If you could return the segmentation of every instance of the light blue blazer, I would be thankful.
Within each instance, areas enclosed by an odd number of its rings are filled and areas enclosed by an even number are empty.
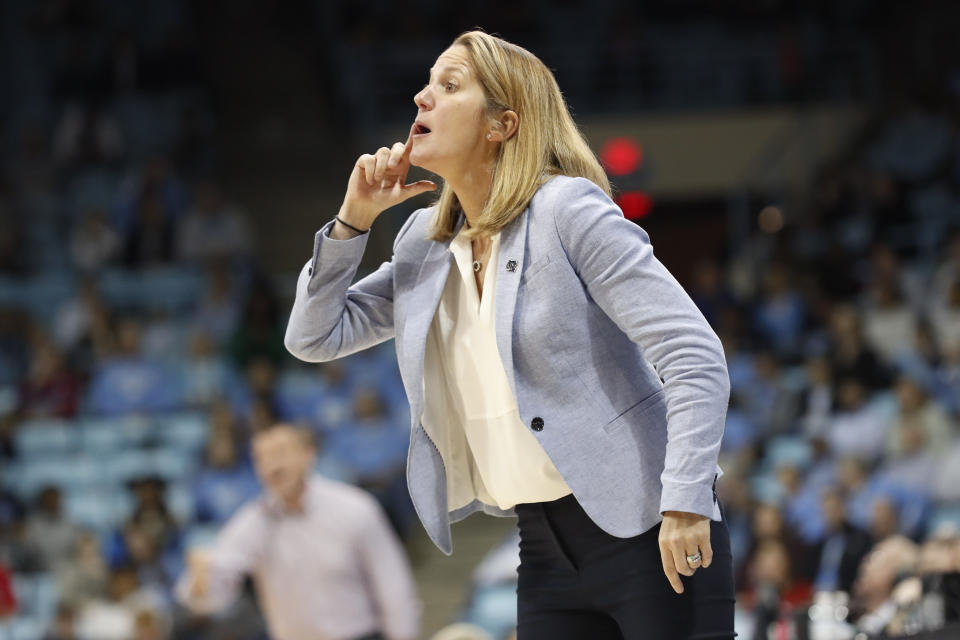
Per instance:
[[[629,220],[600,188],[587,179],[556,176],[541,186],[525,210],[501,231],[495,292],[497,346],[524,425],[530,428],[592,521],[613,536],[633,537],[658,524],[665,510],[691,511],[721,521],[715,481],[724,474],[717,462],[729,396],[729,380],[721,342],[686,292],[654,255],[647,232]],[[317,363],[342,357],[395,337],[399,368],[411,410],[411,432],[407,466],[408,487],[417,513],[433,542],[446,554],[452,553],[450,524],[478,510],[501,516],[513,514],[476,501],[449,514],[444,462],[421,423],[425,391],[423,379],[425,340],[454,258],[447,242],[428,240],[427,230],[436,208],[415,210],[395,237],[393,259],[352,285],[369,233],[345,240],[330,239],[331,220],[316,233],[312,258],[302,267],[284,346],[298,359]]]

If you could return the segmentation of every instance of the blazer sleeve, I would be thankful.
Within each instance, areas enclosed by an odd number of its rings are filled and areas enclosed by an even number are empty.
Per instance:
[[[711,516],[713,509],[713,485],[729,397],[729,378],[721,342],[689,295],[655,256],[647,232],[627,218],[601,188],[585,178],[573,178],[559,188],[553,203],[557,231],[569,260],[593,300],[640,349],[662,378],[667,408],[667,438],[665,467],[661,475],[662,487],[660,511],[676,510]]]
[[[294,357],[307,362],[322,362],[336,359],[368,348],[393,337],[394,258],[381,264],[378,269],[352,285],[369,237],[369,232],[344,240],[331,239],[329,233],[335,221],[331,220],[315,233],[313,257],[305,263],[298,277],[295,298],[284,337],[284,346]],[[410,215],[398,233],[393,243],[394,257],[400,241],[419,212]]]

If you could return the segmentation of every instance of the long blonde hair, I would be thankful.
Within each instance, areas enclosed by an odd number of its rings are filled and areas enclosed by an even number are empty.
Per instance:
[[[452,45],[463,45],[486,96],[486,116],[493,118],[508,108],[518,114],[519,121],[516,133],[501,143],[493,173],[490,191],[478,220],[463,233],[471,239],[479,235],[490,235],[501,229],[523,212],[539,187],[554,174],[588,178],[610,195],[609,181],[601,165],[573,120],[552,72],[533,54],[521,47],[481,31],[473,30],[461,34]],[[437,208],[429,233],[433,240],[442,242],[452,238],[460,207],[457,197],[448,183],[444,183],[436,204]]]

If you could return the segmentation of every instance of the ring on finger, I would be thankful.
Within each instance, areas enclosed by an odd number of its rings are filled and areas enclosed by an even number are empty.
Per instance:
[[[686,559],[689,566],[695,566],[699,564],[702,558],[701,552],[699,550],[694,554],[690,554],[686,555]]]

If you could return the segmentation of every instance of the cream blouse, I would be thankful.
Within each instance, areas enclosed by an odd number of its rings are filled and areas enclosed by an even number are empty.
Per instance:
[[[463,236],[464,224],[450,244],[458,268],[451,268],[427,337],[424,366],[424,409],[421,419],[426,431],[434,436],[446,468],[449,510],[453,511],[475,500],[507,510],[518,503],[556,500],[571,491],[535,437],[520,419],[517,404],[499,356],[495,332],[495,283],[497,269],[488,267],[484,275],[482,299],[478,291],[472,266],[471,242]],[[500,238],[499,232],[492,237],[489,264],[496,265]]]

